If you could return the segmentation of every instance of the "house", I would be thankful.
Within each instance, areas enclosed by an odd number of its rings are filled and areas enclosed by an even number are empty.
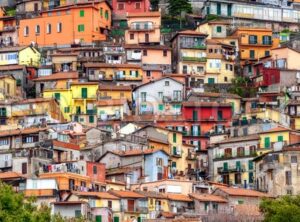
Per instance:
[[[17,90],[16,79],[11,75],[2,75],[4,76],[0,76],[0,99],[2,100],[6,99],[13,98],[17,97]]]
[[[297,172],[297,168],[299,156],[299,144],[293,144],[282,147],[282,150],[276,151],[272,151],[268,153],[265,153],[259,156],[254,159],[255,166],[255,170],[256,188],[258,191],[267,192],[270,196],[275,197],[286,195],[293,195],[300,192],[298,190],[299,178]]]
[[[14,65],[18,65],[22,66],[22,65],[38,67],[40,63],[41,54],[40,53],[35,47],[29,46],[18,46],[14,47],[5,47],[0,49],[0,66]]]
[[[27,177],[23,175],[12,171],[7,171],[9,172],[1,172],[0,175],[0,181],[8,184],[12,186],[13,190],[17,192],[25,190],[24,189],[24,182],[25,184]]]
[[[78,77],[79,77],[77,72],[58,72],[60,73],[56,73],[44,76],[41,76],[32,80],[35,82],[36,96],[38,97],[42,97],[44,92],[44,90],[51,90],[55,88],[58,89],[66,89],[70,88],[70,84],[73,82],[78,82]]]
[[[147,218],[148,211],[147,204],[147,199],[142,195],[133,191],[129,191],[125,190],[125,191],[110,190],[109,193],[120,198],[121,204],[121,216],[118,221],[126,221],[135,218],[139,220],[140,222],[143,218]]]
[[[145,83],[161,78],[164,74],[172,72],[171,65],[171,50],[169,47],[162,45],[125,45],[124,47],[126,51],[126,61],[129,63],[141,65],[143,70],[143,83]]]
[[[94,2],[86,2],[64,5],[64,6],[42,11],[40,16],[21,20],[19,26],[19,45],[29,45],[32,41],[43,47],[47,46],[64,45],[69,46],[74,43],[77,44],[81,43],[90,44],[101,41],[106,40],[107,31],[110,30],[111,18],[111,7],[106,1]],[[74,33],[68,31],[71,26]]]
[[[13,16],[11,16],[5,15],[5,14],[1,9],[0,14],[0,36],[1,46],[16,46],[18,42],[17,19]]]
[[[132,99],[132,88],[131,86],[123,85],[116,85],[104,84],[100,84],[98,90],[98,100],[107,99],[124,99],[130,102],[131,105]]]
[[[20,16],[25,17],[29,15],[38,15],[39,13],[42,9],[42,2],[41,2],[37,0],[30,0],[28,1],[17,1],[16,6],[16,14]]]
[[[70,143],[65,142],[57,140],[53,140],[53,161],[56,163],[60,163],[70,161],[75,161],[80,159],[80,146],[76,144]]]
[[[140,85],[133,90],[133,96],[135,101],[134,106],[137,114],[150,114],[179,115],[181,112],[181,102],[185,96],[184,89],[184,84],[172,78],[168,77],[164,77],[147,83]]]
[[[190,76],[188,87],[195,82],[199,81],[200,83],[204,83],[203,79],[204,79],[205,70],[206,62],[206,45],[205,41],[207,34],[202,33],[190,30],[178,32],[172,37],[171,42],[173,51],[172,52],[172,70],[176,73],[189,74]]]
[[[300,68],[300,66],[297,61],[297,57],[298,59],[300,55],[300,52],[296,49],[298,48],[294,48],[287,46],[282,46],[277,48],[271,49],[271,55],[273,63],[273,67],[276,67],[280,69],[291,69],[291,70]]]
[[[258,150],[259,142],[259,136],[254,134],[249,136],[237,137],[229,138],[216,143],[208,149],[209,169],[209,173],[212,181],[221,182],[225,184],[237,186],[247,188],[254,187],[254,173],[253,158],[257,155],[256,152]]]
[[[137,1],[131,2],[125,2],[118,0],[113,0],[112,2],[113,14],[114,18],[118,19],[119,18],[126,18],[127,13],[140,13],[149,12],[150,8],[150,1],[148,0]]]
[[[169,201],[169,204],[170,212],[175,214],[192,213],[194,210],[193,204],[193,200],[187,195],[181,194],[172,194],[170,193],[166,195]]]
[[[101,81],[110,83],[114,81],[121,84],[122,85],[138,85],[142,80],[142,70],[140,66],[139,65],[131,64],[116,64],[94,63],[86,63],[84,66],[86,70],[86,77],[87,75],[89,81],[97,82]]]
[[[73,72],[77,71],[79,63],[78,64],[78,59],[80,56],[79,52],[73,52],[59,51],[55,53],[54,53],[49,56],[51,60],[50,61],[52,62],[48,62],[52,64],[54,72]]]
[[[128,13],[126,19],[127,17],[128,28],[125,32],[125,43],[126,45],[131,44],[159,44],[161,41],[160,29],[161,23],[161,13],[157,11],[153,12]]]
[[[274,48],[278,47],[279,41],[279,39],[272,36],[272,29],[260,28],[255,28],[249,27],[251,28],[238,27],[232,34],[232,36],[236,36],[239,37],[239,44],[240,58],[242,62],[251,61],[256,61],[261,58],[266,56],[271,55],[271,49]]]
[[[54,215],[59,214],[64,218],[82,218],[89,219],[91,209],[90,208],[89,204],[83,201],[58,201],[56,202],[52,202],[51,205],[51,214]]]
[[[96,221],[110,222],[111,221],[115,218],[120,218],[121,214],[120,213],[121,209],[120,204],[120,198],[111,194],[107,192],[78,192],[74,191],[68,199],[68,201],[83,201],[89,204],[89,205],[91,209],[92,219]]]
[[[235,64],[235,46],[221,42],[216,39],[207,39],[206,43],[207,47],[207,59],[205,71],[205,78],[204,83],[212,84],[217,83],[221,83],[230,84],[235,76],[234,66]]]
[[[230,23],[225,20],[210,20],[212,21],[207,21],[199,24],[195,31],[197,31],[201,33],[208,34],[207,39],[213,39],[222,38],[226,38],[227,36],[227,30],[230,24]]]
[[[203,194],[193,193],[188,196],[194,200],[195,212],[195,213],[204,214],[209,214],[211,213],[216,214],[220,212],[223,213],[230,210],[227,204],[228,201],[224,198],[223,197],[211,194]]]
[[[290,134],[291,130],[287,128],[279,126],[280,127],[269,129],[271,130],[264,131],[259,133],[260,141],[259,149],[256,151],[260,154],[267,152],[271,150],[276,150],[280,149],[285,145],[291,144],[290,143]]]

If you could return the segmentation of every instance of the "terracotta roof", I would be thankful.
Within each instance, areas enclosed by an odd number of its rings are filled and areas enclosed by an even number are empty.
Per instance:
[[[164,211],[160,213],[162,217],[167,218],[175,218],[176,214],[177,213],[168,212],[164,212]]]
[[[279,127],[274,128],[266,131],[260,132],[259,134],[271,133],[276,132],[291,131],[291,129],[279,126]]]
[[[117,167],[119,168],[110,169],[106,170],[106,175],[113,175],[124,174],[129,173],[133,171],[139,170],[141,168],[139,167]]]
[[[126,183],[125,182],[117,181],[106,180],[106,183],[109,184],[122,185],[124,185],[125,187]]]
[[[132,115],[124,117],[123,122],[149,122],[153,123],[153,121],[164,121],[162,122],[171,121],[180,121],[178,122],[187,121],[182,116],[178,115],[163,115],[159,116],[151,114],[147,114],[149,115]]]
[[[77,56],[80,54],[77,52],[62,52],[60,53],[56,53],[49,55],[52,56]]]
[[[111,190],[107,192],[112,193],[110,194],[114,195],[121,198],[142,198],[146,197],[142,195],[133,191],[123,191]]]
[[[217,202],[224,203],[228,202],[227,200],[220,196],[209,194],[200,194],[192,193],[194,194],[190,194],[190,197],[197,200],[205,202]]]
[[[156,192],[152,191],[135,191],[135,192],[140,194],[144,196],[149,198],[162,199],[167,199],[167,196],[163,193]]]
[[[185,107],[231,107],[231,104],[227,103],[210,102],[206,102],[194,101],[187,101],[182,103],[182,105]]]
[[[19,70],[23,69],[21,70],[25,69],[25,66],[23,65],[0,65],[0,71],[4,71],[15,70]]]
[[[76,144],[69,143],[56,140],[53,140],[53,146],[64,148],[69,149],[76,150],[80,150],[80,146]]]
[[[3,137],[15,135],[22,135],[36,133],[47,130],[49,128],[25,128],[23,129],[18,129],[10,130],[0,131],[0,137]]]
[[[95,82],[72,82],[71,85],[97,85],[98,87],[99,83]]]
[[[158,79],[156,79],[152,81],[150,81],[146,83],[142,84],[138,86],[133,90],[135,90],[146,85],[152,84],[159,81],[163,80],[168,79],[172,80],[182,85],[183,85],[183,83],[174,78],[167,76],[163,76],[165,77],[162,77]]]
[[[124,48],[127,49],[147,49],[152,50],[150,49],[155,50],[171,50],[171,48],[165,45],[139,45],[132,44],[128,45],[125,45]]]
[[[171,39],[170,41],[172,41],[179,35],[186,35],[199,36],[203,36],[207,37],[208,35],[204,33],[199,32],[192,30],[184,30],[186,31],[181,31],[176,33]]]
[[[10,172],[0,172],[0,180],[12,179],[21,178],[25,178],[24,175],[22,175],[16,172],[8,171]]]
[[[189,196],[181,194],[167,194],[167,198],[170,200],[176,201],[187,202],[191,202],[193,201]]]
[[[132,91],[132,90],[131,86],[125,85],[116,85],[100,84],[99,87],[99,91]]]
[[[220,190],[226,193],[230,196],[238,196],[255,197],[268,197],[269,195],[265,193],[259,192],[254,190],[238,188],[228,187],[223,186],[219,186],[215,185],[217,190],[219,189]]]
[[[103,106],[121,106],[125,104],[126,102],[127,104],[127,100],[125,99],[111,99],[107,100],[100,100],[96,102],[96,106],[100,107]]]
[[[256,134],[252,135],[239,137],[234,137],[223,140],[219,142],[218,143],[218,144],[222,144],[231,143],[244,141],[259,140],[259,136]]]
[[[79,77],[78,72],[58,72],[60,73],[55,73],[48,76],[42,76],[35,79],[32,81],[49,81],[65,79],[78,79]]]
[[[0,53],[3,52],[11,52],[20,51],[30,46],[17,46],[15,47],[6,47],[0,48]]]
[[[83,65],[87,68],[135,68],[140,69],[141,67],[141,66],[134,64],[115,64],[99,63],[87,63]]]
[[[128,13],[127,15],[128,19],[130,17],[157,17],[161,16],[161,13],[157,11],[152,11],[154,12],[144,12],[136,13],[138,12],[132,13]]]
[[[119,156],[125,157],[126,156],[133,156],[144,155],[151,154],[156,152],[161,151],[167,154],[164,150],[160,149],[148,149],[144,150],[138,149],[131,149],[133,150],[121,151],[107,151],[113,153]]]
[[[102,199],[111,199],[116,200],[120,199],[120,198],[111,194],[107,192],[79,192],[76,191],[72,192],[72,193],[79,196],[92,196]]]
[[[190,97],[194,96],[195,97],[209,97],[220,98],[218,97],[225,98],[230,98],[241,99],[241,97],[239,95],[230,93],[219,93],[209,92],[205,92],[199,93],[193,92]]]
[[[53,202],[50,204],[59,205],[72,205],[83,204],[87,204],[87,202],[81,201],[62,201],[60,202]]]

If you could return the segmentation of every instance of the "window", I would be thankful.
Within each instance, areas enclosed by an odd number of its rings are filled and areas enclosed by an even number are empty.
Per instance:
[[[217,32],[220,33],[222,32],[222,27],[221,26],[217,26],[216,29]]]
[[[270,56],[270,51],[268,50],[265,51],[265,56]]]
[[[253,182],[253,172],[249,172],[249,176],[248,174],[249,179],[249,183],[252,184]]]
[[[89,123],[94,123],[94,117],[95,116],[91,115],[89,117]]]
[[[60,93],[55,93],[54,96],[57,101],[60,101]]]
[[[176,162],[172,162],[172,165],[171,163],[172,168],[175,168],[176,170]]]
[[[130,40],[133,40],[134,38],[134,34],[132,33],[130,33]]]
[[[141,4],[142,3],[138,2],[136,3],[135,4],[135,9],[140,9],[141,8]]]
[[[193,110],[193,119],[194,121],[198,120],[198,114],[197,110]]]
[[[96,175],[97,173],[97,166],[93,166],[93,174]]]
[[[291,163],[297,163],[297,156],[291,156]]]
[[[80,10],[80,17],[84,17],[85,13],[84,10]]]
[[[163,92],[158,92],[158,96],[161,100],[163,97]]]
[[[147,93],[145,92],[141,92],[141,98],[142,102],[146,102]]]
[[[27,163],[25,162],[26,163],[22,163],[22,174],[27,174]]]
[[[146,71],[146,76],[149,77],[151,77],[151,71],[149,70]]]
[[[83,98],[87,98],[88,95],[87,88],[82,88],[81,91],[81,97]]]
[[[197,72],[199,73],[203,73],[204,71],[204,67],[200,66],[197,66]]]
[[[83,215],[81,215],[81,210],[75,210],[75,218],[79,218]]]
[[[108,20],[109,20],[109,13],[106,9],[105,14],[105,19]]]
[[[164,105],[163,104],[159,104],[158,107],[159,111],[163,111],[164,109]]]
[[[8,145],[8,139],[1,139],[0,142],[0,146],[7,145]]]
[[[167,57],[167,50],[163,50],[163,56],[166,57]]]
[[[224,82],[228,82],[228,78],[226,77],[224,77]]]
[[[145,48],[143,51],[143,56],[147,56],[147,50]]]
[[[208,84],[214,84],[215,83],[215,79],[213,78],[208,78]]]
[[[213,212],[217,213],[218,211],[218,204],[216,203],[212,203]]]
[[[57,32],[60,33],[62,32],[62,23],[60,21],[57,25]]]
[[[38,36],[40,33],[40,26],[38,25],[37,24],[35,28],[35,32]]]
[[[250,160],[248,162],[248,168],[249,170],[253,170],[253,162],[254,161]]]
[[[78,24],[78,32],[84,32],[85,26],[84,28],[84,24],[80,24],[79,26]]]
[[[283,142],[283,136],[281,135],[279,136],[278,137],[278,142]]]
[[[70,107],[64,107],[64,111],[65,113],[69,113],[70,111]]]
[[[204,202],[204,210],[207,211],[209,210],[209,202]]]
[[[108,208],[110,208],[111,210],[112,206],[112,201],[110,200],[108,200]]]
[[[29,27],[27,26],[25,27],[24,28],[24,36],[28,36],[29,34]]]
[[[165,81],[165,86],[169,86],[169,81]]]
[[[286,171],[285,173],[286,185],[292,185],[292,181],[291,180],[292,176],[292,172],[290,171]]]
[[[179,90],[174,90],[173,93],[173,97],[174,101],[181,101],[181,91]]]
[[[124,4],[125,3],[118,3],[117,7],[119,11],[120,10],[124,10],[125,9]]]
[[[262,39],[262,44],[265,45],[272,45],[272,37],[270,36],[263,36]]]
[[[249,44],[257,44],[257,36],[255,35],[249,35]]]
[[[270,141],[270,137],[265,137],[264,140],[264,144],[265,148],[270,148],[270,144],[271,146]]]
[[[255,51],[254,50],[250,50],[249,53],[250,59],[255,59]]]
[[[100,11],[100,16],[103,17],[103,8],[101,6]]]
[[[7,108],[0,108],[0,116],[2,117],[6,117],[7,114],[6,109]]]
[[[177,137],[176,133],[173,133],[173,142],[176,143],[177,141]]]
[[[47,32],[47,34],[51,34],[51,30],[52,32],[51,28],[52,30],[51,24],[47,24],[46,34]]]

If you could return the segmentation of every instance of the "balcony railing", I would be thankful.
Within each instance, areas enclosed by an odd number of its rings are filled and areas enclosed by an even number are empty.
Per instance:
[[[163,102],[166,103],[177,102],[181,102],[182,100],[181,96],[176,97],[164,96],[163,97]]]
[[[201,136],[201,132],[199,131],[200,132],[187,131],[183,131],[183,136],[195,136],[196,137]]]
[[[219,174],[229,173],[238,172],[244,172],[245,170],[245,168],[244,167],[240,167],[234,166],[236,167],[230,167],[226,168],[220,167],[217,169]]]
[[[238,154],[238,153],[235,155],[230,154],[220,155],[216,155],[214,158],[214,160],[223,160],[235,158],[244,157],[253,157],[257,156],[257,153],[255,152],[251,152],[247,154],[243,153]]]
[[[197,43],[181,43],[180,46],[181,48],[185,48],[196,49],[204,50],[206,49],[206,45]]]
[[[207,60],[207,58],[205,57],[196,57],[182,56],[182,60],[185,61],[200,62],[206,62]]]

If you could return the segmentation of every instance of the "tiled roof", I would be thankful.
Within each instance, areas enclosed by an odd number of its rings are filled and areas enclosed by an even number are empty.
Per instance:
[[[190,97],[194,96],[195,97],[209,97],[220,98],[218,97],[225,98],[230,98],[241,99],[241,97],[239,95],[230,93],[221,93],[207,92],[203,92],[199,93],[193,92]]]
[[[95,82],[72,82],[71,85],[99,85],[99,83]]]
[[[76,144],[69,143],[56,140],[53,140],[53,146],[64,148],[69,149],[76,150],[80,150],[80,146]]]
[[[150,154],[160,151],[166,152],[161,149],[148,149],[144,150],[138,149],[131,149],[133,150],[121,151],[110,151],[110,152],[120,156],[126,157],[124,156],[135,156],[147,154]]]
[[[167,196],[163,193],[156,192],[152,191],[134,191],[144,196],[149,198],[162,199],[167,199]]]
[[[92,196],[97,197],[101,199],[110,199],[117,200],[120,198],[118,197],[113,195],[107,192],[80,192],[74,191],[76,192],[71,192],[74,194],[80,196]]]
[[[279,126],[279,127],[274,128],[266,131],[260,132],[260,134],[268,133],[279,132],[287,131],[291,131],[291,129]]]
[[[248,141],[255,140],[259,140],[259,136],[256,134],[252,135],[239,137],[234,137],[223,140],[217,143],[219,144],[232,143],[237,142]]]
[[[151,114],[149,115],[134,115],[126,116],[123,121],[132,122],[149,122],[153,123],[154,120],[159,121],[185,121],[185,120],[182,116],[178,115],[168,115],[156,116]]]
[[[191,202],[193,201],[189,196],[181,194],[167,194],[167,198],[170,200],[176,201],[187,202]]]
[[[113,175],[124,174],[129,173],[133,171],[135,171],[141,168],[139,167],[117,167],[119,168],[110,169],[106,171],[106,175]]]
[[[165,218],[173,218],[177,215],[175,213],[169,212],[163,212],[165,211],[161,212],[161,215]]]
[[[200,36],[206,36],[204,37],[208,36],[207,34],[199,32],[192,30],[184,30],[186,31],[181,31],[176,33],[171,39],[170,41],[172,41],[179,35],[185,35]]]
[[[34,81],[50,81],[54,80],[69,79],[78,79],[79,77],[78,72],[58,72],[60,73],[55,73],[51,75],[47,76],[42,76],[38,78],[34,79]]]
[[[15,70],[21,70],[25,69],[25,66],[23,65],[6,65],[2,66],[1,64],[0,69],[0,71],[4,71]]]
[[[171,50],[171,48],[165,45],[139,45],[131,44],[129,45],[125,45],[124,48],[127,49],[147,49],[152,50],[150,49],[157,50]]]
[[[120,106],[125,104],[126,103],[128,102],[124,99],[110,99],[108,100],[100,100],[96,102],[96,106]]]
[[[106,85],[101,84],[100,86],[99,84],[99,91],[132,91],[132,90],[131,86],[123,85],[112,85],[104,84]]]
[[[22,135],[36,133],[47,130],[47,128],[25,128],[23,129],[18,129],[10,130],[0,131],[0,137],[10,136],[15,135]]]
[[[114,195],[121,198],[142,198],[146,197],[142,195],[133,191],[123,191],[111,190],[107,192],[112,193],[110,194]]]
[[[146,83],[140,85],[135,88],[135,90],[146,85],[152,84],[159,81],[164,80],[168,80],[166,79],[172,80],[178,83],[183,85],[183,83],[174,78],[167,76],[163,76],[165,77],[162,77],[158,79],[153,80]]]
[[[185,107],[231,107],[231,104],[227,103],[210,102],[206,102],[194,101],[187,101],[182,103],[182,105]]]
[[[44,102],[55,101],[54,99],[50,98],[33,98],[31,99],[27,99],[15,102],[15,104],[23,104],[36,103],[40,103]]]
[[[215,189],[218,189],[226,193],[231,196],[238,196],[255,197],[268,197],[268,195],[264,193],[253,190],[238,188],[229,187],[221,186],[216,186],[217,188]]]
[[[84,204],[88,204],[86,202],[82,201],[62,201],[60,202],[53,202],[50,204],[57,205],[73,205]]]
[[[0,53],[3,52],[11,52],[20,51],[28,47],[29,46],[17,46],[15,47],[6,47],[0,48]]]
[[[10,172],[0,172],[0,180],[10,179],[21,178],[25,178],[24,176],[16,172],[8,171]]]
[[[190,197],[197,200],[204,202],[217,202],[224,203],[228,202],[227,200],[222,197],[216,195],[208,194],[200,194],[192,193],[194,194],[190,194]]]
[[[141,68],[141,66],[133,64],[115,64],[99,63],[87,63],[83,65],[87,68],[137,68],[137,69]]]
[[[117,181],[106,180],[106,183],[109,184],[122,185],[124,185],[125,187],[126,183],[125,182]]]
[[[157,17],[161,16],[161,13],[157,11],[152,11],[154,12],[147,12],[135,13],[137,12],[133,13],[128,13],[127,15],[128,19],[130,17]]]

